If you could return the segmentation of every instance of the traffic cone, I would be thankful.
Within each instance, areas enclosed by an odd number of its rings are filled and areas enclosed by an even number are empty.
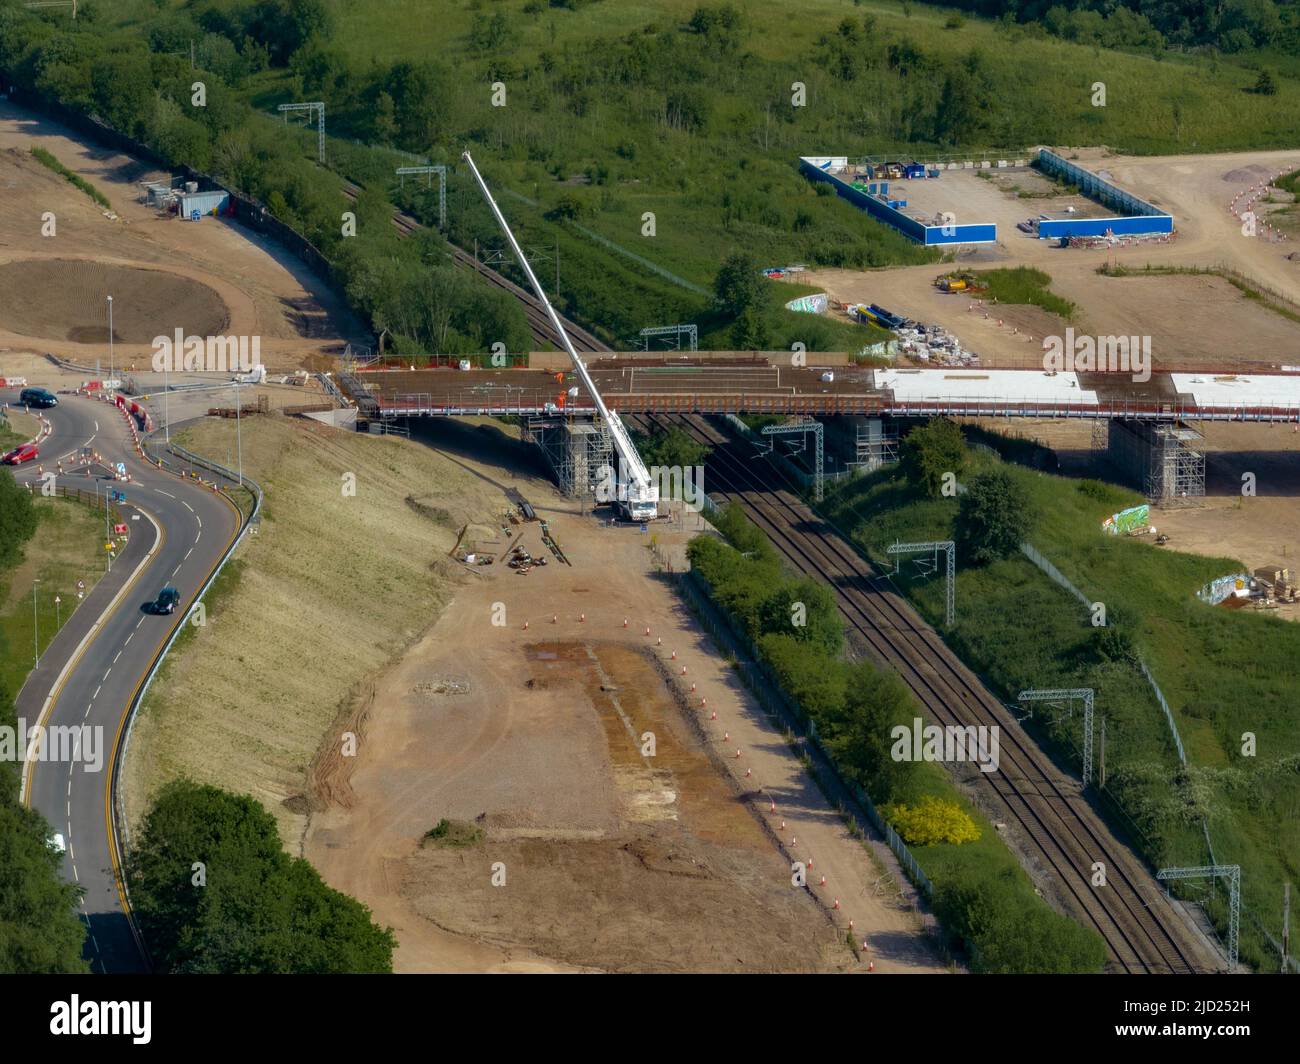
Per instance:
[[[687,668],[685,665],[681,666],[681,675],[686,675],[687,673]]]
[[[874,971],[874,962],[869,960],[868,969],[869,973]],[[865,940],[863,946],[864,952],[867,947]]]
[[[692,682],[690,688],[690,690],[693,694],[696,690],[696,683]]]
[[[671,652],[670,659],[675,661],[677,657],[676,651],[675,650]],[[684,666],[683,669],[684,671]]]
[[[747,769],[745,775],[746,779],[747,778],[751,777],[752,773],[752,769]]]
[[[529,624],[529,623],[526,619],[523,625],[523,630],[528,630]]]
[[[558,616],[554,614],[553,613],[552,621],[553,625],[558,623]]]
[[[741,751],[738,747],[735,754],[735,758],[738,759],[741,757]]]
[[[585,613],[580,613],[580,615],[579,619],[580,623],[585,623]]]
[[[717,716],[716,711],[712,711],[710,716],[710,720],[716,720]]]
[[[820,883],[819,885],[824,887],[826,884],[826,878],[823,874],[820,879]]]
[[[837,897],[833,902],[833,909],[838,910],[840,907],[839,899]]]
[[[629,628],[628,627],[628,619],[624,617],[623,621],[622,626],[625,629]]]
[[[651,634],[651,630],[649,626],[647,626],[645,630],[645,635],[648,636]]]
[[[730,737],[729,732],[724,732],[724,742],[729,741]]]

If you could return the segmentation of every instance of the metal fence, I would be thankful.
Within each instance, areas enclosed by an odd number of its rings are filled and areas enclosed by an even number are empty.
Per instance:
[[[676,576],[677,586],[699,620],[718,645],[731,652],[736,660],[736,670],[742,681],[769,715],[783,720],[822,764],[837,784],[853,797],[863,815],[882,836],[910,878],[929,899],[934,896],[934,886],[904,841],[881,815],[868,795],[860,785],[845,778],[820,741],[815,723],[799,705],[786,697],[778,681],[762,660],[757,647],[744,635],[734,620],[713,599],[706,581],[692,570]],[[845,811],[857,821],[856,810]],[[863,831],[860,821],[854,826]]]

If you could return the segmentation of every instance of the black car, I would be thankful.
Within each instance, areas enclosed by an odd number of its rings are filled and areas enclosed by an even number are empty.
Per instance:
[[[25,388],[20,395],[20,403],[25,406],[33,408],[50,408],[58,405],[57,397],[51,392],[43,388]]]
[[[180,602],[180,595],[177,589],[169,586],[162,589],[156,600],[150,603],[148,607],[149,612],[161,615],[172,614]]]

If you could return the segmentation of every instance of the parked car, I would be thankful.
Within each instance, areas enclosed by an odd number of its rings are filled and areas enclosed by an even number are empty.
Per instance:
[[[34,460],[39,457],[39,451],[36,443],[27,443],[5,453],[0,459],[3,464],[16,466],[25,462]]]
[[[176,588],[168,586],[163,588],[156,599],[148,607],[149,612],[160,615],[166,615],[174,612],[180,600],[180,594]]]
[[[53,393],[44,388],[24,388],[20,394],[20,404],[31,408],[51,408],[58,405],[58,399]]]

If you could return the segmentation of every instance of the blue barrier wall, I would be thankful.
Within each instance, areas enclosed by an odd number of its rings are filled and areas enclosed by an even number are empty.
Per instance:
[[[996,224],[978,224],[958,225],[950,227],[938,226],[924,226],[924,244],[929,245],[939,245],[992,242],[996,242]]]
[[[1116,236],[1161,233],[1170,233],[1174,230],[1172,217],[1168,215],[1131,217],[1114,217],[1091,219],[1040,221],[1037,228],[1039,238],[1052,239],[1064,237],[1104,237],[1108,230]]]
[[[889,206],[884,201],[860,191],[834,175],[809,158],[801,158],[801,168],[811,179],[829,182],[839,195],[867,212],[876,219],[922,244],[929,245],[996,242],[996,224],[979,224],[947,226],[928,226]]]
[[[1062,219],[1039,222],[1038,231],[1039,238],[1105,236],[1107,228],[1115,235],[1135,235],[1173,232],[1173,219],[1165,211],[1047,149],[1039,149],[1039,166],[1046,172],[1059,177],[1078,187],[1083,194],[1118,213],[1119,217],[1107,219]]]

